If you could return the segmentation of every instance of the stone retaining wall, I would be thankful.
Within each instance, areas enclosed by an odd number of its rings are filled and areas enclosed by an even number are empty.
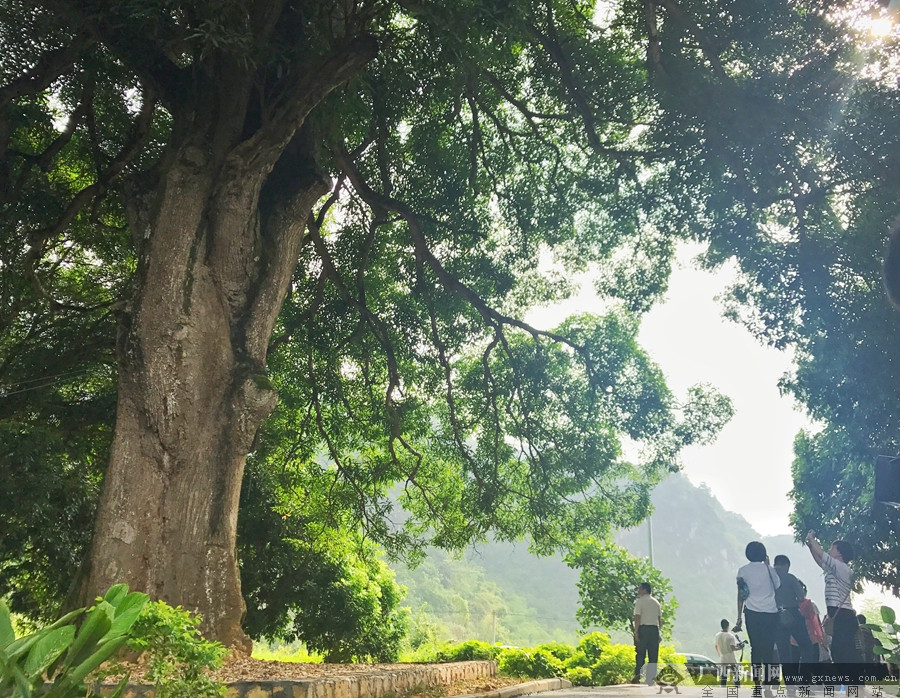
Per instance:
[[[338,676],[331,678],[301,679],[278,681],[238,682],[228,684],[226,698],[382,698],[400,695],[419,688],[451,684],[456,681],[491,677],[497,675],[497,661],[469,661],[440,664],[410,664],[409,669],[380,673]],[[128,685],[121,698],[155,698],[155,688],[148,685]],[[108,696],[116,688],[104,686],[100,688],[101,695]]]

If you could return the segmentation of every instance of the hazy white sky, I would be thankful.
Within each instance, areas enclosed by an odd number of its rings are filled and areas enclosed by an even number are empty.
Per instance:
[[[732,399],[736,413],[712,445],[688,448],[683,457],[685,475],[695,484],[706,483],[725,508],[742,514],[759,533],[766,535],[790,533],[788,518],[792,507],[787,495],[792,486],[791,469],[793,440],[798,431],[812,426],[790,396],[779,394],[778,381],[791,367],[791,355],[761,344],[743,327],[722,317],[721,305],[716,299],[727,287],[731,273],[727,270],[710,273],[682,264],[673,271],[666,302],[654,308],[643,320],[640,335],[641,343],[666,374],[670,388],[681,396],[691,384],[709,382]],[[684,249],[683,262],[691,257]]]
[[[694,484],[705,483],[726,509],[742,514],[761,535],[790,534],[788,517],[792,507],[787,495],[791,487],[792,440],[798,431],[810,425],[790,397],[779,395],[778,379],[790,368],[790,355],[761,345],[743,327],[724,319],[716,297],[724,291],[731,273],[727,270],[711,273],[695,269],[689,261],[701,248],[684,246],[673,271],[666,301],[656,306],[642,321],[640,342],[665,373],[670,388],[679,396],[697,382],[711,383],[732,399],[736,413],[714,444],[688,448],[683,455],[684,472]],[[542,328],[558,324],[562,315],[577,312],[602,312],[600,304],[586,282],[581,294],[558,307],[535,310],[527,319]]]

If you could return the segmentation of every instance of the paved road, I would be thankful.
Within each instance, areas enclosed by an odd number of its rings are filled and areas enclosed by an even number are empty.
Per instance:
[[[629,685],[594,687],[576,687],[559,689],[542,693],[540,698],[753,698],[752,687],[742,687],[735,693],[733,688],[723,688],[719,686],[709,686],[699,687],[691,686],[675,689],[668,686],[657,686]],[[892,686],[879,687],[875,686],[845,687],[842,691],[840,686],[818,686],[797,694],[797,698],[894,698],[898,696],[898,688],[896,684]],[[773,694],[774,698],[790,698],[783,688]]]

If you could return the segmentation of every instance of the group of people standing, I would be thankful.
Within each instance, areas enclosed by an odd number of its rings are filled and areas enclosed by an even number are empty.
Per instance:
[[[864,618],[856,615],[850,602],[853,579],[849,563],[854,557],[853,547],[844,540],[834,541],[826,553],[812,530],[806,534],[805,543],[814,559],[824,572],[827,614],[820,623],[818,608],[807,597],[807,586],[790,572],[791,560],[785,555],[776,555],[771,565],[764,544],[758,541],[748,543],[744,552],[749,562],[737,571],[737,622],[731,630],[727,619],[721,620],[721,631],[716,636],[716,646],[723,668],[720,681],[724,687],[729,677],[739,686],[740,674],[735,652],[745,647],[736,634],[742,631],[744,621],[751,649],[751,663],[754,667],[754,682],[757,687],[766,686],[766,697],[772,696],[770,686],[778,686],[783,675],[791,693],[791,685],[799,683],[805,666],[818,662],[853,663],[865,661],[859,647],[860,622],[865,622]],[[634,641],[636,652],[636,664],[633,683],[640,683],[642,668],[647,664],[646,681],[649,685],[655,678],[660,636],[661,606],[653,596],[650,583],[640,583],[634,606]],[[865,653],[866,661],[873,661],[870,651]]]
[[[853,575],[848,564],[854,555],[852,546],[846,541],[836,540],[826,553],[812,531],[808,531],[805,542],[815,561],[824,570],[827,613],[823,626],[819,621],[817,609],[806,596],[806,586],[789,572],[791,562],[786,555],[777,555],[771,565],[764,545],[756,540],[748,544],[744,552],[749,562],[738,570],[737,621],[732,632],[728,632],[726,620],[716,642],[721,655],[731,647],[731,660],[734,650],[741,648],[734,633],[742,631],[744,621],[751,648],[751,664],[759,668],[753,677],[756,685],[778,685],[782,672],[790,686],[792,676],[800,676],[804,666],[821,660],[851,663],[862,661],[857,646],[858,620],[850,602]],[[723,671],[722,684],[726,684],[727,676]],[[735,667],[734,680],[740,682]],[[826,637],[831,636],[830,647]]]

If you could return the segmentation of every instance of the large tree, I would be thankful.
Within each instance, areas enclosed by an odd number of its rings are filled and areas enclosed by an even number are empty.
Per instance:
[[[842,104],[849,51],[838,11],[851,3],[623,1],[598,25],[592,2],[239,1],[205,2],[47,0],[37,5],[12,1],[3,6],[0,139],[6,316],[3,369],[7,384],[29,380],[33,347],[82,325],[85,337],[117,320],[115,359],[93,379],[108,387],[112,366],[118,383],[116,421],[90,555],[78,588],[87,595],[119,580],[204,613],[207,633],[246,650],[235,547],[240,486],[248,451],[267,451],[264,421],[276,404],[276,387],[290,397],[267,427],[283,434],[268,452],[293,471],[294,495],[284,514],[356,526],[398,551],[426,542],[455,548],[492,530],[504,538],[528,534],[542,550],[637,522],[648,510],[647,488],[676,463],[680,446],[711,434],[728,410],[717,396],[699,388],[680,406],[636,343],[637,318],[664,291],[674,240],[687,234],[714,240],[714,260],[771,235],[786,201],[803,213],[815,206],[822,170],[811,166],[831,109]],[[527,306],[567,295],[570,275],[594,263],[601,269],[597,285],[610,301],[605,317],[574,317],[550,332],[523,323]],[[55,391],[86,359],[57,341],[64,364],[51,370]],[[403,519],[391,512],[393,498],[407,509]]]
[[[663,288],[673,240],[652,226],[655,206],[642,197],[644,169],[667,155],[641,142],[640,130],[655,114],[645,80],[643,46],[592,22],[592,3],[458,3],[448,6],[402,2],[86,2],[5,3],[0,108],[4,227],[5,373],[7,385],[29,386],[32,350],[70,328],[118,321],[115,349],[116,419],[90,553],[76,591],[85,597],[119,580],[203,613],[206,633],[246,651],[235,543],[244,462],[276,400],[274,381],[289,381],[299,397],[282,417],[294,437],[285,461],[306,470],[311,484],[302,503],[318,513],[349,512],[381,541],[399,549],[431,541],[454,548],[493,529],[504,538],[530,534],[539,546],[552,548],[588,528],[599,537],[646,514],[648,487],[676,462],[680,446],[712,433],[727,409],[706,391],[696,391],[680,415],[657,370],[636,345],[632,310],[644,309]],[[552,333],[522,323],[524,307],[565,294],[567,273],[605,259],[620,303],[604,318],[577,318]],[[76,338],[47,363],[48,388],[73,403],[84,383],[69,378],[86,365]],[[8,468],[22,482],[21,440],[34,430],[13,432]],[[389,488],[397,482],[408,518],[391,525]],[[8,409],[33,421],[33,393],[21,387],[25,401]],[[279,353],[285,362],[270,380],[266,364]],[[541,269],[552,248],[560,273]]]

